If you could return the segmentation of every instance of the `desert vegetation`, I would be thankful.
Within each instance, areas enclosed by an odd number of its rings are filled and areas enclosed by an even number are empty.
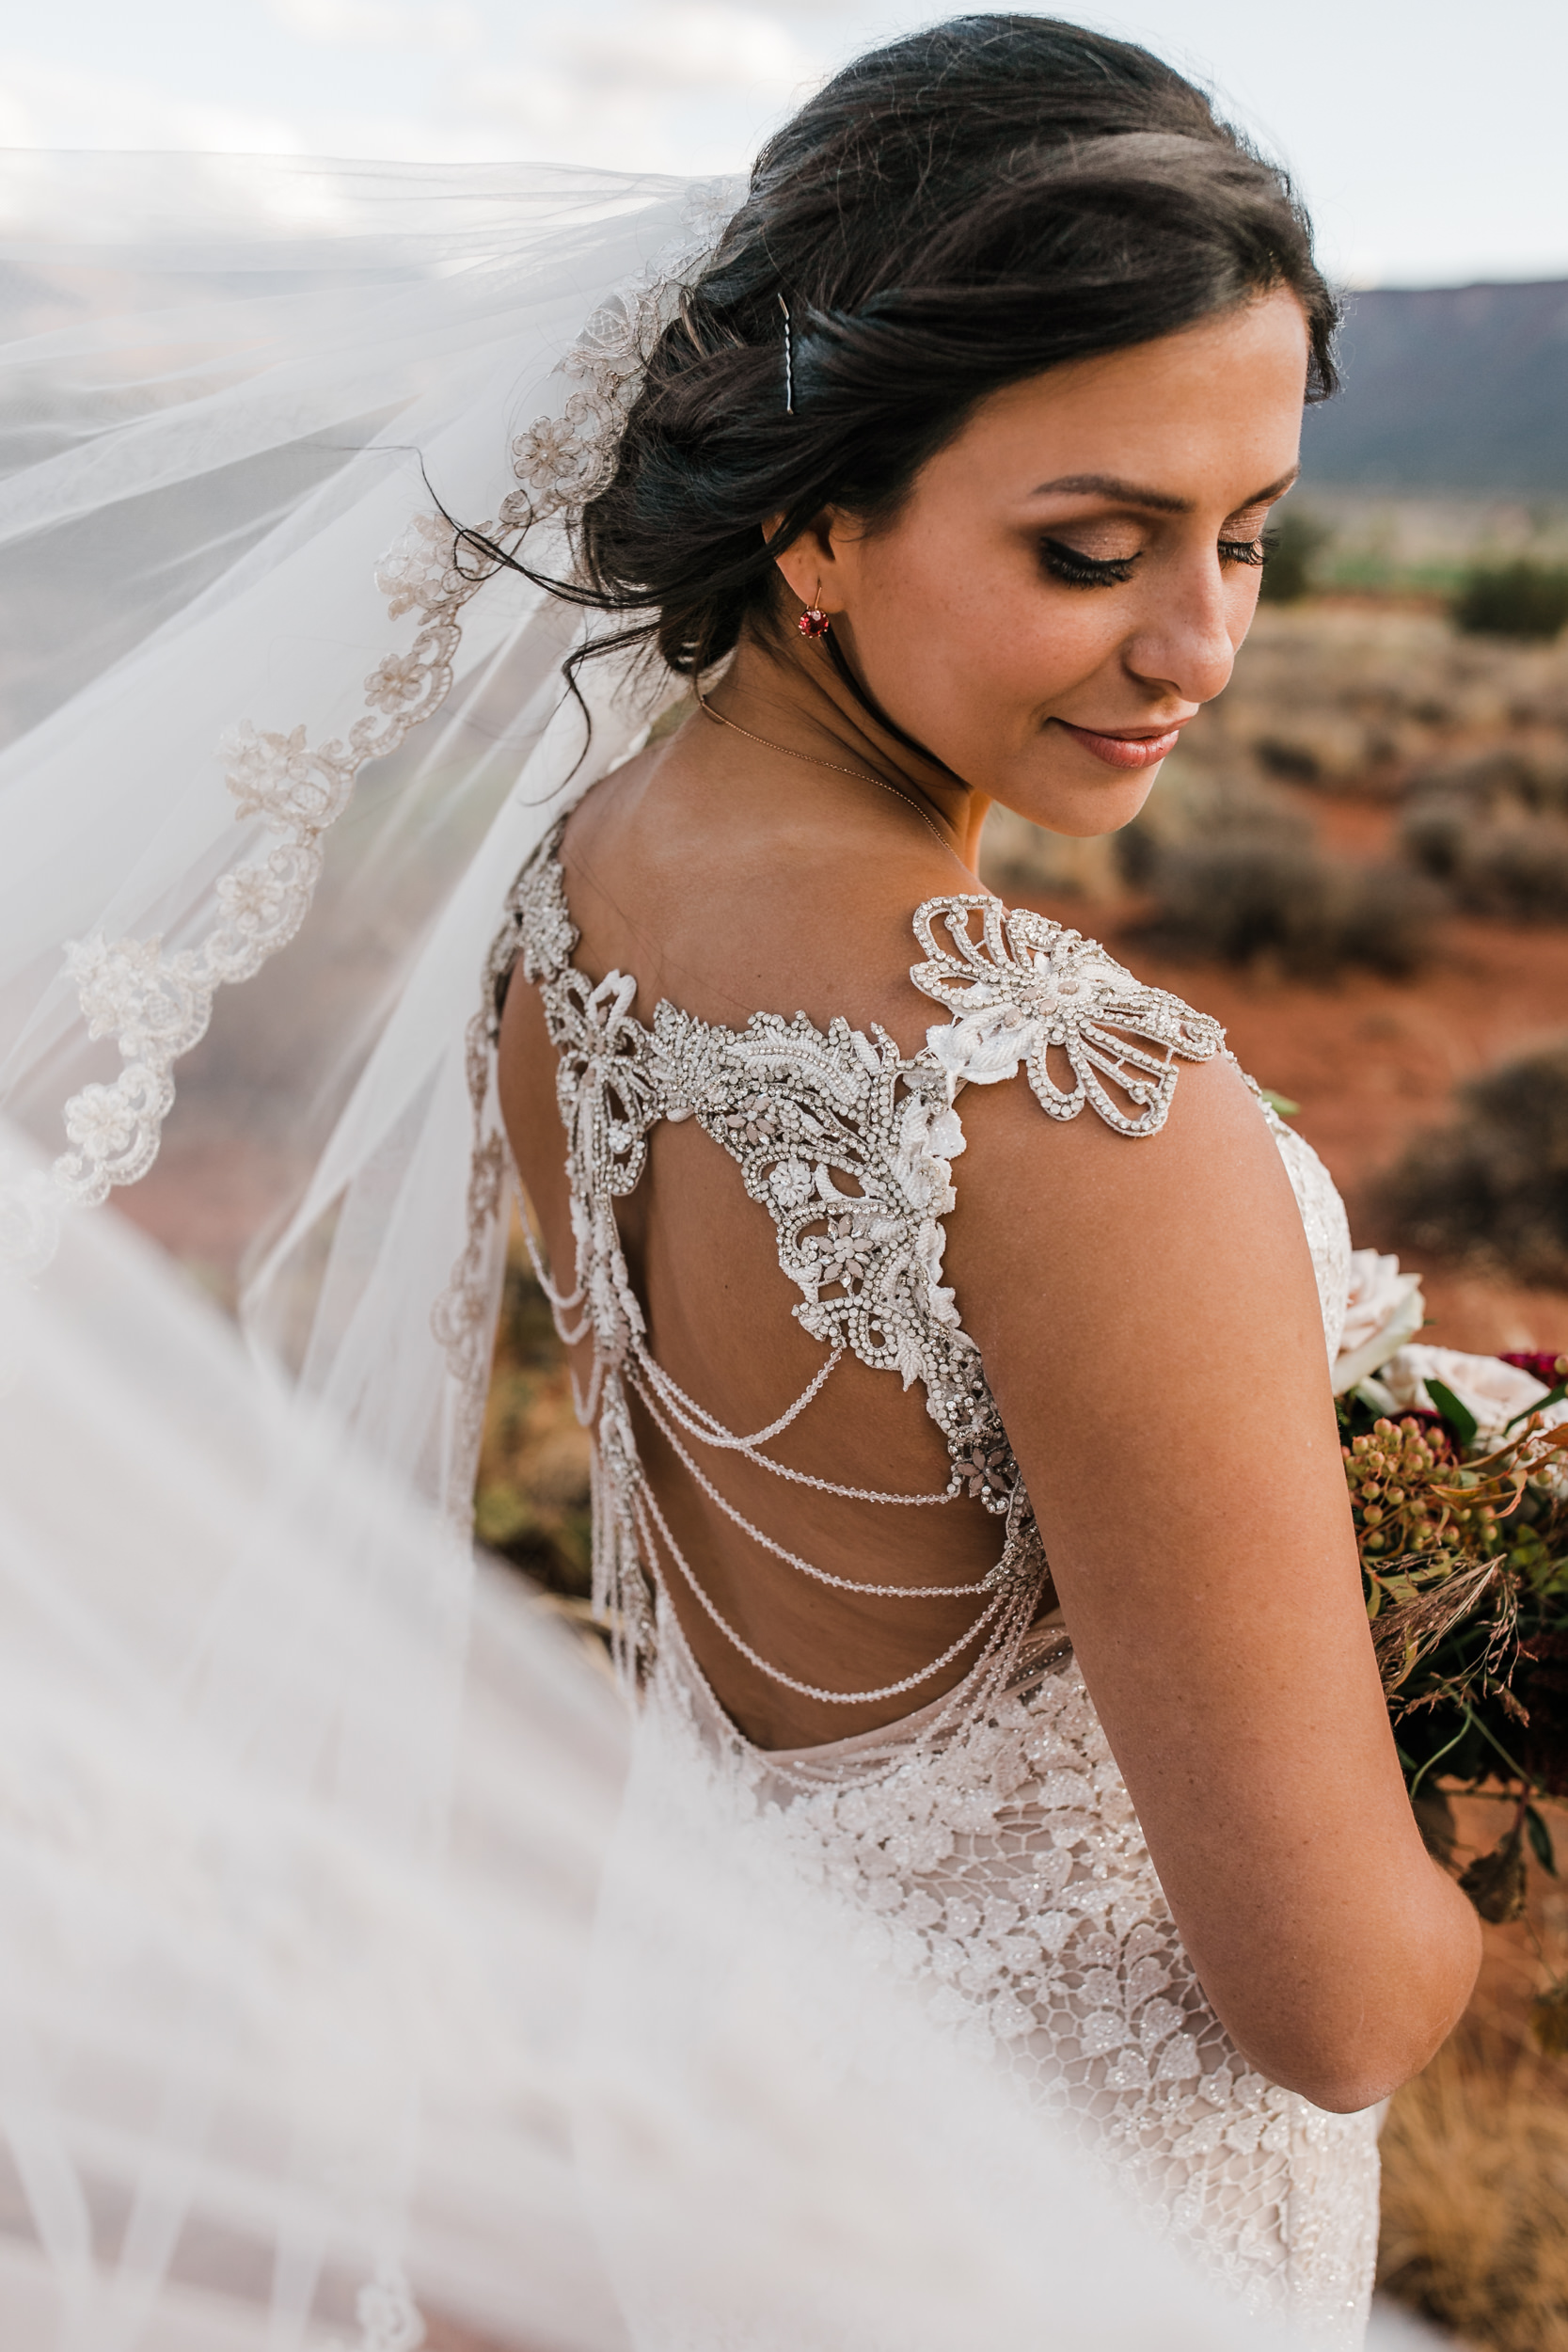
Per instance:
[[[1496,2352],[1564,2352],[1568,2344],[1568,2237],[1562,2218],[1568,2193],[1568,2113],[1557,2070],[1545,2070],[1513,2043],[1467,2032],[1453,2038],[1424,2074],[1397,2094],[1382,2136],[1383,2209],[1379,2276],[1383,2292],[1474,2346]]]
[[[1470,912],[1528,921],[1568,922],[1568,745],[1566,740],[1560,749],[1507,747],[1418,769],[1409,780],[1401,827],[1401,849],[1411,864],[1442,885],[1453,903]]]
[[[476,1538],[483,1546],[509,1561],[576,1613],[586,1615],[591,1578],[590,1441],[574,1410],[570,1374],[542,1290],[532,1272],[520,1226],[515,1219],[510,1241],[476,1491]]]
[[[1396,2094],[1382,2136],[1383,2211],[1379,2276],[1382,2291],[1480,2352],[1568,2352],[1568,2233],[1561,2224],[1568,2181],[1568,2066],[1560,2046],[1544,2049],[1534,2025],[1540,2013],[1534,2000],[1543,1974],[1560,1974],[1568,1959],[1568,1889],[1534,1851],[1521,1876],[1516,1915],[1485,1930],[1486,1950],[1480,1982],[1465,2021],[1426,2072]],[[1459,1861],[1497,1837],[1498,1804],[1483,1794],[1449,1808],[1447,1828],[1460,1838]],[[1546,1853],[1568,1852],[1568,1819],[1560,1806],[1547,1805]]]
[[[1416,1140],[1380,1183],[1377,1199],[1386,1224],[1418,1249],[1568,1290],[1568,1038],[1473,1078],[1460,1089],[1452,1120]]]
[[[1543,564],[1522,557],[1509,564],[1478,565],[1467,576],[1452,606],[1456,627],[1470,633],[1528,640],[1553,641],[1568,620],[1568,567]]]
[[[1244,965],[1265,959],[1285,973],[1323,979],[1354,966],[1398,976],[1411,973],[1430,951],[1432,921],[1443,904],[1440,891],[1408,865],[1385,861],[1370,864],[1324,853],[1309,814],[1285,794],[1242,771],[1191,772],[1182,768],[1148,810],[1114,840],[1113,854],[1120,880],[1149,901],[1136,932],[1151,946],[1182,957]]]

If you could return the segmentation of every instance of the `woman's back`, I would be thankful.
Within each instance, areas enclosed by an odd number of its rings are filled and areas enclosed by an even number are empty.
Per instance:
[[[740,1033],[754,1014],[803,1015],[823,1040],[836,1018],[870,1037],[879,1028],[912,1058],[937,1009],[908,980],[916,949],[909,917],[923,899],[974,882],[911,817],[886,829],[870,817],[863,839],[816,821],[811,788],[789,802],[736,780],[729,744],[704,730],[686,756],[648,754],[593,792],[566,832],[561,861],[580,969],[596,982],[614,970],[637,978],[631,1014],[649,1030],[661,999],[695,1021]],[[646,1170],[617,1206],[617,1223],[657,1362],[734,1433],[765,1429],[821,1374],[832,1351],[795,1318],[803,1295],[783,1271],[774,1219],[746,1190],[740,1167],[694,1120],[661,1120],[649,1132]],[[922,1393],[848,1350],[806,1410],[766,1449],[774,1460],[818,1481],[942,1501],[899,1508],[828,1495],[695,1442],[702,1468],[743,1516],[829,1573],[864,1584],[978,1586],[1003,1549],[999,1520],[965,1490],[950,1498],[951,1456]],[[797,1678],[850,1692],[901,1680],[926,1667],[975,1620],[976,1602],[958,1597],[908,1603],[863,1599],[811,1581],[757,1547],[678,1465],[643,1407],[638,1431],[662,1510],[719,1609],[749,1645]],[[724,1639],[677,1578],[674,1606],[702,1666],[741,1726],[762,1745],[793,1747],[894,1721],[958,1677],[973,1652],[926,1685],[872,1705],[831,1708],[771,1681]],[[502,1035],[503,1101],[515,1101],[523,1175],[558,1270],[574,1262],[565,1171],[552,1103],[557,1060],[534,991],[515,989]],[[835,1221],[825,1201],[812,1223],[829,1244]],[[855,1272],[825,1290],[841,1299],[862,1285]],[[746,1093],[730,1113],[744,1146]]]

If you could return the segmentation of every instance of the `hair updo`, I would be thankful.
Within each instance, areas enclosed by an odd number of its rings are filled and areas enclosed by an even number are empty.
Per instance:
[[[985,395],[1066,361],[1148,342],[1278,286],[1299,298],[1309,334],[1308,400],[1332,392],[1338,304],[1313,261],[1310,226],[1283,172],[1259,157],[1192,84],[1143,49],[1050,17],[989,13],[957,18],[872,52],[842,71],[761,149],[744,202],[651,355],[608,485],[583,510],[579,548],[582,599],[629,621],[594,648],[651,640],[674,672],[698,675],[733,649],[748,619],[775,610],[776,556],[830,504],[879,524],[893,518],[920,468],[955,436]]]

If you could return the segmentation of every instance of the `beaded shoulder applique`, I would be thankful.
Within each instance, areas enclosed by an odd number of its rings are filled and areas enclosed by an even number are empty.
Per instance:
[[[1022,1062],[1030,1086],[1050,1117],[1070,1120],[1090,1104],[1105,1122],[1128,1136],[1151,1136],[1164,1124],[1179,1074],[1176,1058],[1210,1060],[1224,1046],[1224,1028],[1165,991],[1141,985],[1098,944],[1030,910],[1008,910],[990,895],[928,899],[916,912],[913,928],[927,958],[910,972],[914,986],[949,1009],[952,1019],[927,1031],[928,1052],[955,1080],[987,1085],[1013,1077]],[[1070,1090],[1056,1085],[1047,1059],[1053,1046],[1062,1052],[1075,1082]],[[935,938],[939,917],[953,945],[943,948]],[[977,940],[971,927],[976,913],[982,927]]]

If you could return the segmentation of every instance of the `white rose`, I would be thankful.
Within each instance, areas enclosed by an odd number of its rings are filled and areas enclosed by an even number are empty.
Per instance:
[[[1338,1396],[1366,1379],[1421,1328],[1426,1315],[1419,1275],[1402,1273],[1398,1258],[1364,1248],[1351,1253],[1345,1318],[1332,1377],[1333,1392]]]
[[[1378,1377],[1399,1411],[1436,1410],[1426,1383],[1433,1377],[1443,1383],[1476,1420],[1478,1441],[1494,1444],[1500,1440],[1509,1422],[1518,1422],[1550,1390],[1524,1369],[1510,1365],[1496,1358],[1427,1345],[1404,1346],[1382,1365]],[[1544,1426],[1553,1427],[1568,1417],[1568,1400],[1563,1400],[1542,1414]]]

